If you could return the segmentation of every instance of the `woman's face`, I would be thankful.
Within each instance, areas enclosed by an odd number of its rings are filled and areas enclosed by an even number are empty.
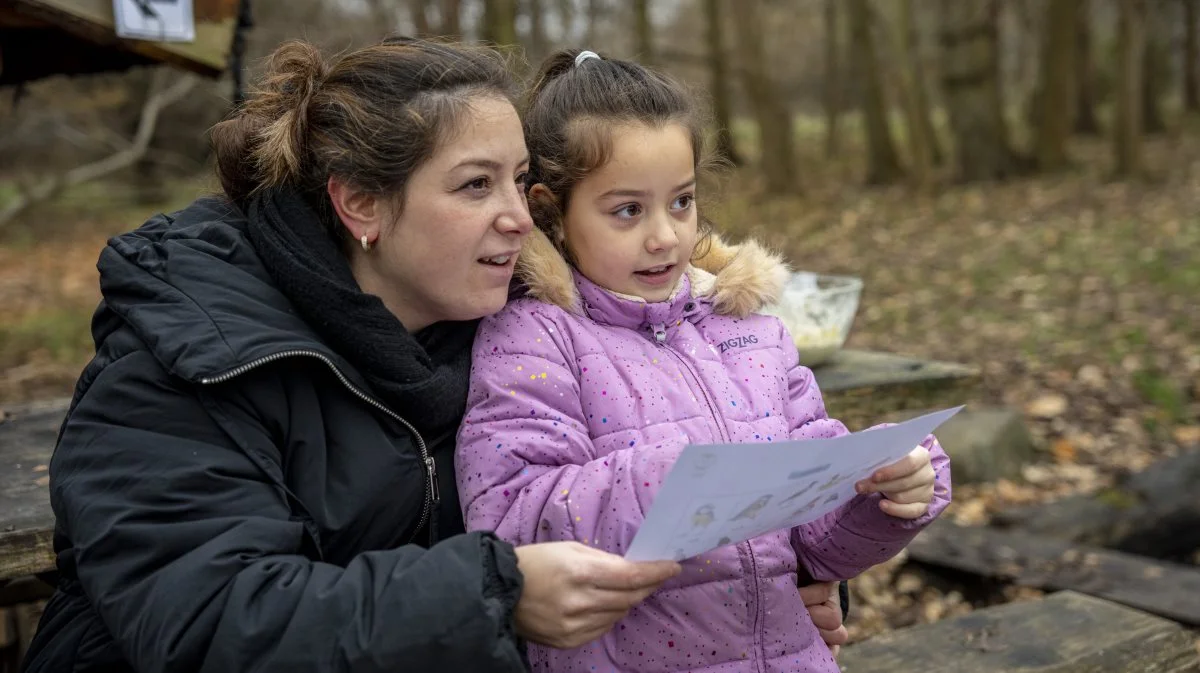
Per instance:
[[[532,225],[524,192],[524,180],[529,161],[520,120],[511,103],[498,97],[481,96],[471,100],[470,111],[429,160],[414,171],[405,188],[401,212],[380,227],[378,239],[370,252],[357,251],[351,264],[363,290],[379,295],[411,332],[439,321],[476,319],[499,311],[505,304],[517,254]]]

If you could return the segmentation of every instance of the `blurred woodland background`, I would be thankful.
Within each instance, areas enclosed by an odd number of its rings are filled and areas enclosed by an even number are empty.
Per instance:
[[[522,77],[558,46],[587,48],[660,66],[706,92],[712,104],[714,145],[731,165],[707,198],[711,216],[730,236],[756,235],[786,253],[797,269],[859,276],[866,285],[848,345],[975,365],[982,377],[955,402],[1013,411],[1027,430],[1032,448],[1013,469],[957,485],[949,519],[977,525],[1010,508],[1107,490],[1150,465],[1200,449],[1200,51],[1195,0],[255,0],[242,62],[248,78],[280,40],[303,37],[335,51],[376,40],[390,32],[448,36],[503,45]],[[208,81],[161,66],[88,76],[52,77],[0,89],[0,404],[66,395],[93,350],[87,327],[98,296],[94,261],[107,236],[136,227],[155,211],[178,208],[203,191],[214,190],[205,131],[229,110],[237,86],[233,76]],[[902,557],[854,582],[854,638],[1040,594],[1014,584],[980,584],[920,570]],[[850,397],[830,399],[830,413],[861,427],[883,414],[921,406],[914,398],[888,404]],[[1200,564],[1196,545],[1170,556],[1178,563]]]

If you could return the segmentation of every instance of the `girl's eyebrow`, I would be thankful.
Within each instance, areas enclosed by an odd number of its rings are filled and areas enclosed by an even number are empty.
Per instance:
[[[636,198],[646,196],[650,193],[646,190],[622,189],[614,189],[601,194],[597,199],[602,199],[615,196]],[[676,192],[695,185],[697,179],[693,176],[687,180],[674,188],[670,191]]]

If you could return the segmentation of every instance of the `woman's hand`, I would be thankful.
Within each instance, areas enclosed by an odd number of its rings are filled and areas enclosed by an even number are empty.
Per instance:
[[[661,584],[682,570],[677,563],[667,561],[638,563],[574,542],[553,542],[516,547],[518,566],[524,577],[524,589],[515,611],[516,630],[521,636],[534,642],[564,649],[578,647],[603,635],[634,606],[654,592]]]
[[[934,494],[935,473],[932,467],[929,451],[922,446],[918,446],[902,459],[877,471],[870,477],[856,483],[856,491],[861,494],[876,492],[882,493],[885,499],[880,501],[880,507],[885,514],[904,519],[916,519],[927,513]]]
[[[799,590],[803,601],[810,613],[813,623],[818,628],[821,638],[829,647],[835,659],[842,645],[848,641],[848,633],[843,621],[838,582],[825,582],[801,586]]]

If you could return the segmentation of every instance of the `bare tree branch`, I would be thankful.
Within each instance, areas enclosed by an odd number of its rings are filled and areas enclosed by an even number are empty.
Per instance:
[[[77,167],[57,176],[45,180],[20,194],[10,203],[0,211],[0,225],[4,224],[33,204],[49,199],[64,189],[94,180],[132,165],[146,155],[160,114],[163,109],[181,100],[195,85],[197,79],[192,75],[163,68],[155,73],[155,78],[141,112],[139,124],[133,139],[129,146],[103,159]],[[166,82],[172,78],[174,82],[164,89]]]

